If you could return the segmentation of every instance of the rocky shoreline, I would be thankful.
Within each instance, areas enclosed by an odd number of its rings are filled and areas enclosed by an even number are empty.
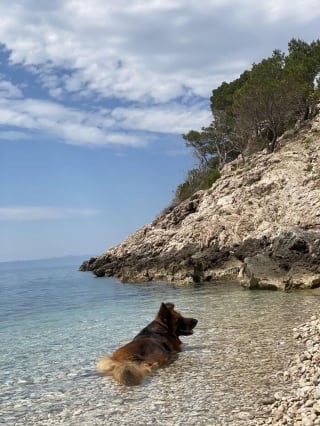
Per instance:
[[[245,288],[278,289],[285,290],[320,287],[320,114],[312,122],[305,125],[291,138],[281,140],[277,151],[270,155],[260,152],[252,155],[245,164],[235,161],[226,165],[221,176],[210,189],[198,192],[182,203],[167,208],[151,223],[144,226],[120,244],[100,255],[83,262],[79,270],[91,271],[98,277],[113,276],[124,282],[163,281],[178,284],[218,281],[224,279],[238,280]]]
[[[221,249],[214,247],[200,249],[196,246],[185,246],[179,251],[173,251],[163,254],[150,248],[150,253],[143,255],[134,251],[130,251],[119,256],[115,256],[111,253],[85,261],[79,269],[83,271],[92,271],[97,277],[108,276],[114,276],[125,282],[165,281],[175,283],[186,284],[222,280],[238,280],[245,288],[254,289],[287,290],[320,287],[320,232],[298,228],[282,232],[275,238],[248,239],[238,245]]]
[[[306,426],[313,426],[320,425],[320,370],[319,366],[320,358],[320,318],[314,315],[308,322],[294,329],[294,338],[298,340],[304,344],[305,349],[293,359],[289,362],[288,367],[283,374],[283,379],[286,383],[287,391],[276,392],[272,398],[273,404],[267,408],[262,406],[261,410],[264,414],[269,411],[269,416],[264,424],[281,426],[285,425]]]

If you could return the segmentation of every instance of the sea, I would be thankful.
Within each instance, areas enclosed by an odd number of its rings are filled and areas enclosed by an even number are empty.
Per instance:
[[[308,291],[293,292],[247,291],[236,282],[209,283],[186,286],[177,286],[160,282],[137,284],[123,284],[112,278],[97,278],[89,272],[79,272],[78,268],[84,259],[75,257],[46,260],[0,263],[0,425],[75,425],[167,425],[251,425],[263,424],[263,416],[256,411],[260,400],[271,395],[282,387],[282,371],[299,348],[292,335],[292,329],[319,313],[320,292]],[[126,387],[98,374],[94,366],[102,355],[110,354],[121,345],[129,341],[154,318],[162,301],[172,302],[183,315],[197,318],[199,322],[192,336],[183,337],[184,349],[173,364],[154,372],[138,387]]]

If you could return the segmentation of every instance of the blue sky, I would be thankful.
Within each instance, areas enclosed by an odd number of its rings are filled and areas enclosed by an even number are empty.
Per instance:
[[[294,37],[309,41],[319,38],[320,9],[317,0],[267,0],[261,3],[251,0],[95,0],[89,2],[82,0],[1,0],[0,8],[0,261],[42,258],[69,255],[93,255],[101,253],[150,221],[170,203],[176,186],[183,181],[188,170],[195,165],[195,160],[185,147],[181,134],[191,129],[199,129],[211,121],[209,101],[212,90],[224,81],[230,81],[278,47],[285,51],[288,41]]]

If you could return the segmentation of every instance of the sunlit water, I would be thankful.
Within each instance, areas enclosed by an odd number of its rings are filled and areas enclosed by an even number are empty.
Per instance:
[[[158,283],[136,285],[119,283],[112,279],[96,279],[89,273],[77,272],[80,259],[0,265],[0,423],[7,425],[242,425],[256,425],[261,419],[256,412],[257,400],[276,391],[280,384],[277,376],[295,350],[291,329],[318,312],[319,295],[312,293],[253,292],[245,290],[233,283],[179,287]],[[96,373],[95,364],[101,355],[108,354],[128,341],[153,319],[162,301],[174,302],[177,309],[187,316],[192,316],[200,320],[193,336],[183,338],[184,348],[177,361],[168,367],[154,372],[140,387],[126,388]]]

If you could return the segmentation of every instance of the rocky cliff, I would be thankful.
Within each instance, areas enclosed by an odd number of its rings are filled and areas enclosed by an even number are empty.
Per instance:
[[[122,281],[131,282],[158,280],[177,283],[189,283],[229,279],[239,280],[245,287],[276,289],[311,288],[320,287],[320,115],[311,122],[281,138],[277,151],[270,155],[262,152],[252,155],[244,165],[236,160],[225,167],[219,180],[208,190],[198,192],[186,201],[163,212],[150,224],[144,226],[120,244],[111,248],[100,256],[92,258],[81,265],[80,270],[93,272],[98,276],[116,276]]]

